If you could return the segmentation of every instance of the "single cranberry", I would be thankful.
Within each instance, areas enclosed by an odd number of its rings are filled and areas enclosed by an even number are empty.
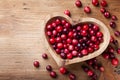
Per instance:
[[[94,31],[99,31],[99,27],[96,25],[94,25],[93,28]]]
[[[114,41],[114,37],[112,35],[110,38],[110,43],[113,43]]]
[[[88,24],[86,24],[83,26],[83,30],[88,30],[89,28]]]
[[[107,5],[107,2],[104,0],[101,1],[101,6],[104,7],[108,6]]]
[[[51,65],[47,65],[46,68],[47,71],[52,71],[52,69]]]
[[[49,41],[52,45],[53,44],[55,43],[55,38],[50,38]]]
[[[85,6],[84,8],[84,12],[89,13],[91,13],[91,10],[89,6]]]
[[[62,49],[63,47],[63,43],[58,43],[57,46],[58,49]]]
[[[87,75],[91,77],[92,75],[93,77],[94,73],[92,70],[88,70]]]
[[[84,49],[81,51],[82,55],[86,56],[84,55],[88,55],[88,50],[87,49]]]
[[[120,35],[120,31],[115,31],[114,33],[116,37],[119,37]]]
[[[90,35],[95,36],[95,32],[96,31],[93,30],[89,31]]]
[[[65,15],[70,16],[71,15],[69,10],[65,10],[64,13]]]
[[[56,44],[54,44],[52,45],[53,49],[56,49],[57,48]]]
[[[41,55],[43,56],[42,57],[45,59],[49,58],[48,57],[46,53],[45,53]]]
[[[97,0],[92,0],[92,4],[95,6],[98,6],[99,5],[99,1]]]
[[[114,48],[111,46],[109,46],[108,49],[109,52],[114,53]]]
[[[52,25],[54,28],[58,25],[54,22],[53,21]]]
[[[106,9],[105,8],[101,8],[100,10],[102,14],[103,12],[103,15],[106,11]]]
[[[57,76],[56,72],[55,71],[51,71],[50,74],[50,75],[52,78],[56,78]]]
[[[101,72],[104,72],[105,70],[103,66],[100,66],[99,69]]]
[[[53,29],[52,25],[47,25],[46,29],[47,27],[47,30],[52,30]]]
[[[82,5],[81,1],[80,0],[76,0],[75,4],[77,7],[81,7]]]
[[[58,25],[62,24],[61,23],[61,20],[60,19],[56,19],[55,23]]]
[[[78,57],[83,57],[82,53],[78,53]]]
[[[117,27],[116,26],[116,23],[113,21],[110,22],[110,27],[113,28]]]
[[[68,56],[64,53],[61,53],[60,56],[62,59],[66,59],[67,57]]]
[[[90,59],[91,60],[87,60],[86,63],[89,65],[93,65],[93,61]]]
[[[105,59],[109,59],[110,57],[108,53],[103,53],[102,55]]]
[[[92,78],[90,79],[93,80],[97,80],[98,78],[96,74],[93,74]]]
[[[117,17],[114,15],[112,15],[112,20],[117,20]]]
[[[73,50],[72,53],[73,57],[77,57],[78,53],[76,50]]]
[[[97,40],[96,36],[91,36],[91,41],[96,42]]]
[[[62,42],[61,37],[57,37],[56,40],[56,42],[61,42],[61,40]]]
[[[74,46],[73,45],[69,45],[68,48],[70,51],[74,50]]]
[[[86,30],[82,30],[81,33],[82,36],[87,36],[87,31]]]
[[[88,24],[90,30],[94,25],[91,23]]]
[[[57,35],[57,31],[55,30],[52,31],[53,36],[56,36]]]
[[[71,27],[71,24],[67,22],[68,23],[65,23],[64,27],[68,29]]]
[[[81,26],[77,26],[76,30],[79,31],[83,28]]]
[[[73,39],[72,42],[73,45],[77,45],[78,44],[78,40],[77,39]]]
[[[57,26],[56,29],[57,32],[61,32],[63,29],[63,27],[61,26]]]
[[[64,34],[62,34],[61,37],[63,40],[67,39],[67,36]]]
[[[97,32],[96,36],[99,37],[103,37],[103,33],[101,32]]]
[[[120,54],[120,48],[118,48],[117,51],[118,54]]]
[[[104,14],[104,15],[106,18],[110,18],[111,16],[110,12],[106,11]]]
[[[68,49],[64,49],[64,53],[67,54],[69,53],[69,50]]]
[[[34,61],[33,63],[34,67],[38,68],[40,65],[39,61]]]
[[[70,73],[69,75],[69,79],[72,80],[76,80],[76,78],[75,74]]]
[[[64,25],[66,24],[66,20],[63,20],[61,21],[63,26]]]
[[[67,58],[70,59],[74,58],[73,57],[73,56],[70,52],[68,55],[67,53]]]
[[[64,28],[62,32],[65,34],[67,34],[68,33],[68,29],[66,28]]]
[[[61,50],[60,52],[60,49],[57,49],[55,50],[57,54],[60,54]]]
[[[90,53],[94,52],[94,49],[90,47],[88,49],[89,54]]]
[[[101,42],[99,43],[103,42],[103,38],[99,37],[98,40]]]
[[[114,59],[115,57],[114,53],[109,52],[110,58],[110,59]]]
[[[73,36],[73,32],[71,30],[68,34],[68,37],[72,38]]]
[[[66,74],[68,72],[66,68],[65,67],[61,67],[59,70],[61,74]]]
[[[50,36],[52,35],[51,31],[47,31],[46,33],[49,37]]]
[[[99,45],[96,45],[95,43],[94,48],[96,50],[98,50],[99,49]]]
[[[119,62],[117,58],[113,58],[111,61],[112,65],[116,66],[120,63]]]
[[[66,41],[67,43],[71,43],[72,41],[69,37]]]

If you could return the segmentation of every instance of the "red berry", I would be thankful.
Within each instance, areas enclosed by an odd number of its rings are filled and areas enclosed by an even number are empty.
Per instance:
[[[108,6],[107,5],[107,2],[104,0],[101,1],[101,6],[104,7]]]
[[[65,67],[61,67],[59,70],[61,74],[66,74],[68,72],[66,68]]]
[[[53,21],[52,25],[54,28],[58,25],[54,22]]]
[[[87,36],[87,31],[86,30],[82,30],[81,33],[82,36]]]
[[[65,10],[64,13],[65,15],[70,16],[71,15],[69,10]]]
[[[61,26],[57,26],[56,29],[57,32],[61,32],[63,29],[63,27]]]
[[[99,45],[95,44],[94,47],[95,50],[98,50],[99,49]]]
[[[105,70],[103,66],[100,66],[99,69],[101,72],[105,72],[103,71]]]
[[[52,30],[53,29],[52,25],[47,25],[46,29],[47,27],[47,30]]]
[[[99,31],[99,29],[98,25],[94,25],[93,28],[94,31]]]
[[[77,57],[78,52],[75,50],[72,51],[72,56]]]
[[[69,53],[68,55],[67,53],[67,58],[70,59],[74,58],[73,57],[71,53]]]
[[[68,37],[72,38],[73,36],[73,32],[71,30],[68,34]]]
[[[111,61],[112,65],[116,66],[120,63],[119,62],[117,58],[113,58]]]
[[[55,39],[54,38],[50,38],[49,41],[52,45],[53,44],[55,43]]]
[[[55,23],[58,25],[61,24],[61,20],[60,19],[56,19]]]
[[[47,71],[52,71],[52,67],[49,65],[47,65],[46,68]]]
[[[50,75],[52,78],[56,78],[57,76],[56,72],[55,71],[51,71],[50,74]]]
[[[89,29],[88,24],[86,24],[83,26],[83,30],[88,30]]]
[[[97,35],[95,36],[99,37],[103,37],[103,33],[101,32],[97,32]]]
[[[120,37],[120,31],[115,31],[114,33],[116,37]]]
[[[37,68],[40,66],[38,61],[34,61],[33,65]]]
[[[73,73],[69,74],[69,79],[72,80],[76,80],[76,78],[75,74],[71,74]]]
[[[112,20],[117,20],[117,17],[114,15],[112,15]]]
[[[83,49],[81,52],[84,56],[87,55],[88,55],[88,50],[87,49]]]
[[[110,22],[110,27],[113,28],[117,27],[116,26],[116,23],[113,21]]]
[[[110,57],[108,53],[103,53],[102,55],[105,59],[109,59]]]
[[[64,34],[62,34],[61,37],[63,40],[67,39],[67,36]]]
[[[69,45],[68,48],[70,51],[74,50],[74,46],[73,45]]]
[[[106,9],[104,8],[102,8],[100,9],[101,13],[105,13],[106,11]]]
[[[120,48],[118,48],[117,51],[118,54],[120,54]]]
[[[85,6],[84,8],[84,12],[89,13],[91,13],[91,10],[89,6]]]
[[[81,7],[82,5],[81,1],[80,0],[76,0],[75,4],[77,7]]]
[[[91,70],[90,69],[87,73],[89,77],[90,75],[90,77],[94,75],[94,72]]]
[[[97,0],[92,0],[92,4],[95,6],[98,6],[99,5],[99,1]]]
[[[77,45],[78,44],[78,40],[77,39],[73,39],[72,42],[73,45]]]
[[[60,37],[57,37],[56,40],[56,42],[61,42],[62,41]]]
[[[104,15],[106,18],[110,18],[111,16],[110,12],[106,11],[104,14]]]
[[[46,53],[45,53],[41,55],[43,56],[42,57],[45,59],[49,58],[48,57]]]
[[[63,48],[63,43],[58,43],[57,46],[58,50],[59,49]]]

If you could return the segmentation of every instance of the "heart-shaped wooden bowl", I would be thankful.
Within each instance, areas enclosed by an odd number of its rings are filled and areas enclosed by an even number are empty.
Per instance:
[[[98,56],[101,54],[102,54],[102,53],[107,47],[109,43],[110,39],[110,34],[108,29],[106,25],[105,27],[105,24],[98,20],[94,18],[88,18],[90,17],[84,18],[82,18],[77,21],[71,21],[73,20],[69,17],[63,14],[57,14],[59,13],[55,14],[54,14],[47,16],[47,19],[45,20],[44,27],[44,35],[43,35],[45,39],[45,45],[54,59],[58,65],[58,66],[62,66],[66,65],[80,62],[85,61]],[[78,57],[74,58],[70,60],[71,59],[62,59],[56,52],[52,47],[48,40],[48,36],[46,34],[46,26],[50,23],[56,19],[64,19],[70,23],[72,24],[70,25],[74,25],[73,26],[78,24],[79,23],[93,23],[99,25],[100,31],[102,31],[103,35],[104,35],[103,37],[104,41],[100,44],[100,48],[92,53],[87,55],[88,56],[84,56],[80,58]]]

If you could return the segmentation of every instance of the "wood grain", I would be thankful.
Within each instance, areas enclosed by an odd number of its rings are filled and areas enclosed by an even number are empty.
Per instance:
[[[83,7],[87,5],[89,5],[92,9],[92,13],[87,15],[83,12],[83,8],[79,8],[75,7],[74,2],[75,0],[25,0],[0,0],[0,80],[53,80],[53,79],[49,77],[49,73],[45,70],[45,66],[50,63],[53,67],[53,70],[55,70],[59,76],[58,76],[57,80],[69,80],[68,76],[64,76],[60,74],[59,73],[59,68],[55,62],[52,58],[47,49],[45,48],[42,33],[44,31],[42,26],[45,18],[48,15],[55,12],[64,13],[62,12],[66,9],[70,9],[72,15],[72,19],[77,20],[80,18],[85,17],[92,17],[100,20],[105,23],[108,27],[111,33],[112,36],[113,34],[114,29],[113,31],[108,25],[110,20],[105,19],[103,15],[99,12],[99,7],[95,7],[91,5],[91,0],[81,0],[83,4]],[[100,74],[100,79],[98,80],[120,80],[120,75],[116,74],[114,71],[115,68],[109,63],[111,62],[104,60],[101,56],[97,58],[103,63],[103,64],[105,68],[105,72]],[[111,13],[112,14],[117,15],[118,19],[118,21],[116,21],[118,27],[116,29],[120,30],[120,26],[119,28],[120,22],[119,23],[120,15],[120,0],[107,0],[107,1],[109,5],[107,8]],[[83,71],[80,66],[83,63],[78,63],[73,65],[67,66],[69,70],[77,75],[77,79],[80,80],[90,80],[87,76]],[[33,61],[36,60],[40,61],[41,65],[42,66],[38,69],[34,68],[33,65]],[[44,60],[41,58],[41,54],[45,52],[48,53],[49,58],[48,60]],[[119,59],[120,61],[120,55],[116,55]],[[120,44],[120,38],[117,38],[117,41],[118,39]]]

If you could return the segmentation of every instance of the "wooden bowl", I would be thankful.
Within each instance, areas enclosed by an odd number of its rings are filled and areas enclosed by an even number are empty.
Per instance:
[[[62,66],[71,64],[80,62],[85,61],[98,56],[101,54],[102,54],[102,53],[107,47],[109,43],[110,39],[110,34],[108,29],[106,25],[100,21],[94,18],[88,18],[90,17],[84,18],[82,18],[77,21],[71,21],[73,20],[69,17],[63,14],[57,14],[59,13],[55,14],[54,14],[47,16],[47,19],[45,20],[44,27],[44,36],[43,34],[45,41],[45,45],[54,59],[58,65],[58,66]],[[103,37],[104,41],[100,44],[100,48],[92,53],[87,55],[88,56],[84,56],[80,58],[78,57],[74,58],[70,60],[71,59],[63,59],[59,56],[61,55],[58,55],[52,47],[50,43],[48,41],[48,36],[46,36],[46,26],[50,23],[56,19],[58,18],[60,19],[64,19],[73,25],[73,26],[78,24],[79,23],[93,23],[99,25],[100,31],[102,31],[103,35],[104,35]]]

